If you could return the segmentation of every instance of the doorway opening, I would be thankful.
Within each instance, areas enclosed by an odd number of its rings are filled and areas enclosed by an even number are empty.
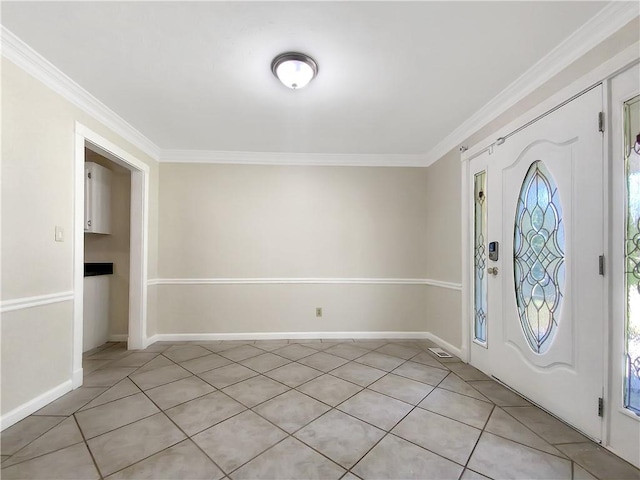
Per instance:
[[[129,191],[126,199],[129,205],[128,215],[128,252],[124,252],[129,262],[126,274],[128,285],[126,293],[119,291],[120,303],[123,296],[129,297],[125,314],[120,306],[119,319],[111,326],[112,340],[127,341],[127,349],[142,349],[146,347],[147,276],[149,179],[149,166],[108,140],[81,124],[76,123],[74,174],[74,314],[73,345],[73,387],[77,389],[82,383],[82,358],[84,339],[85,226],[85,170],[86,162],[107,165],[123,177],[123,184]],[[86,242],[87,251],[87,260],[104,260],[106,253],[98,251],[109,243],[92,238]],[[123,319],[128,319],[126,328]]]
[[[513,132],[496,140],[488,138],[462,155],[463,307],[463,341],[464,359],[501,380],[534,403],[601,443],[607,449],[640,468],[640,417],[632,407],[638,402],[638,382],[631,367],[637,367],[637,322],[627,322],[631,309],[636,307],[637,278],[633,273],[638,261],[628,259],[633,253],[637,229],[637,208],[632,215],[624,207],[637,197],[634,173],[638,169],[631,151],[640,133],[639,111],[636,104],[640,92],[637,81],[640,66],[635,52],[629,57],[622,56],[603,65],[557,94],[505,128]],[[590,217],[602,218],[605,231],[591,229],[590,235],[579,235],[581,241],[567,249],[567,264],[575,261],[585,246],[585,240],[601,242],[581,264],[590,266],[590,270],[572,277],[584,283],[590,277],[595,285],[598,273],[603,284],[596,289],[576,288],[577,308],[597,297],[589,291],[597,291],[604,308],[593,309],[605,321],[600,325],[584,329],[584,319],[590,318],[589,311],[579,317],[583,335],[577,334],[573,348],[587,338],[592,345],[574,358],[599,359],[590,367],[580,369],[602,377],[602,386],[587,395],[585,388],[574,388],[575,395],[566,402],[574,413],[578,411],[577,404],[584,398],[590,398],[582,418],[590,417],[593,428],[585,428],[580,418],[574,420],[560,408],[547,406],[516,383],[521,378],[533,385],[540,368],[514,379],[507,378],[509,368],[528,358],[541,359],[548,354],[534,351],[518,323],[517,297],[515,292],[514,253],[520,250],[513,248],[517,232],[513,221],[518,219],[513,196],[506,199],[497,194],[514,184],[521,184],[526,175],[523,169],[517,182],[505,177],[500,161],[505,150],[535,124],[540,124],[596,88],[603,90],[601,108],[590,108],[577,119],[592,119],[586,134],[572,136],[576,146],[599,130],[602,143],[592,145],[586,152],[602,155],[602,165],[590,168],[603,177],[603,188],[592,188],[589,198],[600,199],[597,205],[588,206],[587,201],[576,201],[574,193],[585,183],[577,177],[569,186],[559,186],[560,193],[570,194],[572,206],[577,206]],[[486,237],[491,236],[492,214],[485,211],[487,203],[494,206],[510,205],[508,215],[498,215],[499,224],[506,225],[506,235],[501,236],[501,256],[509,255],[505,264],[495,268],[484,253],[492,251]],[[486,286],[508,273],[508,294],[501,297],[511,302],[511,323],[506,324],[504,318],[509,311],[503,303],[492,309]],[[565,328],[567,322],[559,318],[560,323],[534,331],[541,342],[548,341],[550,350],[559,342],[546,334],[554,328]],[[577,153],[575,157],[580,159],[581,168],[575,171],[581,175],[589,170],[584,164],[589,155]],[[488,191],[482,174],[498,180],[494,191]],[[491,354],[497,350],[502,353],[517,352],[512,362]],[[552,131],[554,135],[578,123],[566,121]],[[582,221],[572,222],[565,218],[565,226],[574,229],[586,224],[584,216]],[[568,367],[557,362],[550,367],[560,372]],[[546,381],[534,391],[544,393],[550,382]],[[548,397],[558,398],[560,389],[555,389]],[[553,177],[562,179],[562,172],[558,171]],[[535,256],[547,262],[549,256]],[[519,159],[517,149],[511,157]],[[570,302],[565,297],[563,310]],[[565,293],[570,288],[565,280]],[[484,314],[488,310],[494,318]]]
[[[131,189],[131,171],[99,154],[87,146],[85,150],[85,192],[84,255],[83,334],[83,353],[109,342],[123,342],[128,340],[129,308],[130,229]]]
[[[602,110],[602,86],[598,85],[512,135],[490,152],[485,152],[470,160],[466,188],[469,200],[468,211],[474,212],[468,230],[473,261],[469,269],[474,274],[473,295],[470,300],[473,330],[470,345],[470,363],[597,441],[602,438],[602,420],[597,408],[603,389],[604,342],[601,335],[593,335],[604,330],[604,278],[596,267],[603,250],[604,226],[603,137],[594,121]]]

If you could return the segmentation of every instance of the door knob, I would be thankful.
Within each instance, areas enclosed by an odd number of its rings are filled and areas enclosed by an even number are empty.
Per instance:
[[[498,268],[496,267],[489,267],[487,270],[488,274],[496,276],[498,273]]]

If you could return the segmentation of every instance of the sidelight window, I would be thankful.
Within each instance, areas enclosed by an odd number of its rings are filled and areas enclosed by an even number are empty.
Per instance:
[[[626,221],[625,242],[625,284],[626,302],[625,361],[624,406],[640,415],[640,96],[625,103],[624,107],[625,119],[625,152],[626,208],[625,217]]]
[[[486,186],[486,170],[475,174],[474,180],[474,340],[482,344],[486,344],[487,340],[487,281],[486,268],[487,250],[486,246],[487,228],[487,209]]]

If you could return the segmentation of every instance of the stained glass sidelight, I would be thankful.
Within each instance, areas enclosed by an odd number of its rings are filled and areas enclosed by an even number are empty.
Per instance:
[[[626,367],[624,398],[624,406],[640,416],[640,142],[640,96],[625,103],[625,127],[626,207],[625,266],[626,317],[625,347]]]
[[[482,344],[486,344],[487,338],[487,301],[486,246],[487,212],[486,187],[486,171],[475,174],[474,180],[474,339]]]
[[[530,166],[522,185],[517,206],[514,233],[514,270],[516,299],[519,317],[524,335],[532,350],[538,354],[543,354],[548,350],[557,329],[565,278],[565,240],[562,213],[558,190],[554,181],[543,162],[538,160]]]

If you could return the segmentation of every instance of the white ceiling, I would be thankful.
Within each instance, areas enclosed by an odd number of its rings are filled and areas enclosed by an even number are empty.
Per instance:
[[[605,6],[602,2],[234,2],[2,2],[2,24],[163,149],[226,151],[332,153],[339,154],[422,154],[429,150]],[[289,49],[313,55],[319,65],[319,75],[305,90],[293,91],[282,86],[269,71],[272,57]]]

